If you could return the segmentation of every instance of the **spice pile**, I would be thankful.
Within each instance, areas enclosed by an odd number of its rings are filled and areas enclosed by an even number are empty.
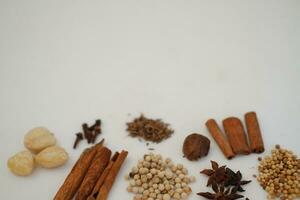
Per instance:
[[[17,153],[10,158],[7,162],[8,168],[16,175],[23,176],[27,176],[31,174],[36,164],[44,168],[53,168],[58,167],[66,163],[69,157],[67,153],[63,148],[56,146],[56,139],[53,133],[50,132],[47,128],[43,127],[37,127],[32,129],[25,135],[24,140],[24,145],[29,150],[22,151]]]
[[[155,155],[151,153],[144,155],[144,159],[139,161],[136,167],[133,167],[130,173],[126,177],[127,180],[129,180],[129,185],[126,191],[135,193],[134,200],[164,200],[177,199],[175,200],[183,199],[187,199],[192,190],[189,186],[190,183],[195,181],[195,177],[188,177],[188,170],[181,164],[176,165],[172,163],[171,159],[168,158],[164,160],[161,155]]]
[[[300,160],[292,152],[285,149],[280,148],[280,146],[276,144],[276,148],[272,150],[271,156],[267,156],[263,159],[259,158],[260,161],[258,169],[259,171],[259,175],[257,179],[263,188],[267,191],[268,195],[268,199],[272,199],[279,198],[283,200],[291,200],[300,197]]]
[[[75,200],[106,200],[120,169],[128,154],[128,152],[123,150],[119,153],[117,152],[111,157],[111,150],[103,146],[104,139],[100,142],[92,147],[85,150],[77,161],[69,174],[62,185],[53,200],[61,200],[72,199],[76,195]]]
[[[101,120],[99,119],[97,119],[93,125],[89,127],[87,123],[82,124],[82,126],[83,134],[82,132],[76,133],[76,138],[73,147],[73,149],[76,149],[77,146],[81,140],[86,139],[89,145],[90,143],[94,144],[96,142],[97,136],[101,134],[102,133],[101,128]]]
[[[131,122],[127,124],[127,130],[132,137],[141,137],[148,141],[156,142],[160,142],[165,139],[170,137],[173,133],[174,132],[173,130],[169,128],[169,124],[164,123],[162,120],[158,119],[150,119],[146,118],[143,114],[141,116],[135,119]]]
[[[242,180],[242,175],[240,171],[235,172],[233,171],[229,168],[225,166],[219,166],[217,162],[213,161],[211,161],[212,169],[205,169],[200,172],[201,173],[207,175],[209,178],[207,184],[207,186],[211,186],[214,193],[208,192],[201,192],[197,193],[198,195],[203,197],[207,199],[220,200],[230,200],[239,199],[245,197],[242,195],[238,193],[240,192],[244,192],[245,191],[242,186],[251,182],[252,181],[248,181]]]
[[[234,157],[235,155],[240,154],[249,155],[251,152],[256,153],[262,153],[264,150],[264,145],[257,117],[255,112],[250,112],[245,114],[245,119],[247,130],[248,137],[249,141],[249,146],[248,144],[247,137],[242,124],[241,120],[235,117],[230,117],[223,120],[223,125],[227,138],[225,136],[214,119],[211,119],[206,122],[206,125],[210,133],[222,151],[226,158],[230,159]]]

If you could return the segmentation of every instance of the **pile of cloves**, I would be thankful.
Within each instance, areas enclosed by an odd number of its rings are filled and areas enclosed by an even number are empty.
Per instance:
[[[93,125],[89,127],[87,123],[83,123],[82,126],[83,134],[82,132],[76,133],[76,138],[73,147],[73,149],[76,149],[77,146],[81,140],[86,139],[89,145],[90,143],[94,144],[98,135],[102,133],[101,128],[101,120],[99,119],[97,119]]]

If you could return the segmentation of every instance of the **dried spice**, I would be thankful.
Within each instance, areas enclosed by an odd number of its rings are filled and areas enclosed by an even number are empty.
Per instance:
[[[242,175],[240,171],[237,171],[236,173],[231,170],[232,169],[226,168],[226,172],[227,178],[224,183],[226,187],[227,186],[235,186],[237,190],[237,191],[242,192],[246,191],[242,188],[242,186],[247,184],[251,182],[250,180],[242,180]]]
[[[101,120],[99,119],[97,119],[93,125],[89,127],[87,123],[83,123],[82,126],[83,133],[79,132],[80,133],[76,133],[76,138],[74,142],[73,149],[77,149],[76,148],[81,140],[86,139],[89,145],[90,143],[94,144],[98,135],[102,133],[101,128]]]
[[[219,167],[218,163],[214,161],[211,161],[211,163],[212,169],[205,169],[200,172],[201,173],[206,175],[209,176],[208,183],[207,181],[207,186],[209,186],[213,183],[224,183],[227,178],[226,170],[226,166],[223,166]]]
[[[218,162],[212,161],[211,162],[212,169],[205,169],[200,172],[201,173],[207,175],[209,178],[207,184],[207,186],[211,186],[213,190],[216,193],[204,192],[196,193],[200,196],[204,197],[208,199],[221,200],[232,200],[242,198],[244,197],[237,192],[242,192],[246,191],[242,188],[242,186],[251,182],[252,181],[248,181],[242,180],[242,175],[240,171],[235,172],[229,168],[224,165],[225,166],[219,166]]]
[[[244,196],[236,193],[238,192],[234,189],[236,188],[229,188],[225,189],[224,185],[218,186],[215,182],[212,186],[212,188],[215,193],[205,192],[200,192],[196,194],[203,197],[207,198],[205,199],[220,200],[233,200],[243,198]]]
[[[73,149],[76,149],[77,146],[80,141],[84,139],[83,136],[83,134],[81,133],[77,133],[76,135],[76,139],[73,146]]]
[[[170,158],[163,159],[163,157],[159,154],[151,153],[144,155],[143,159],[138,162],[132,169],[125,177],[129,182],[129,186],[127,187],[127,191],[135,194],[133,199],[138,200],[152,200],[156,199],[165,200],[169,200],[174,199],[181,200],[187,199],[192,191],[189,184],[195,181],[195,177],[188,175],[188,170],[181,164],[174,164]]]
[[[127,123],[127,130],[132,137],[141,137],[148,141],[156,142],[160,142],[165,139],[170,137],[173,133],[174,132],[173,130],[169,128],[169,124],[164,123],[162,120],[158,119],[151,119],[147,118],[143,115],[141,115],[141,116],[135,119],[131,122]]]
[[[202,135],[195,133],[193,133],[185,138],[183,145],[183,152],[186,158],[190,160],[196,160],[202,157],[204,157],[208,154],[210,147],[210,140],[206,137]]]
[[[259,174],[257,178],[258,181],[263,188],[263,189],[267,191],[268,195],[268,199],[274,199],[279,198],[282,200],[290,200],[295,199],[300,197],[300,161],[295,154],[291,151],[282,148],[278,145],[276,145],[272,152],[270,156],[267,156],[260,160],[258,168]]]

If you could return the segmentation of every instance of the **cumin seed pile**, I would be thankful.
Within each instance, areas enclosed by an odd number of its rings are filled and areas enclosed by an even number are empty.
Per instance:
[[[170,137],[173,133],[174,132],[170,127],[169,129],[169,124],[165,123],[160,119],[151,119],[147,118],[142,114],[141,113],[140,117],[136,118],[131,122],[127,123],[127,132],[128,130],[130,136],[135,137],[141,137],[148,141],[150,141],[158,143],[165,139]]]

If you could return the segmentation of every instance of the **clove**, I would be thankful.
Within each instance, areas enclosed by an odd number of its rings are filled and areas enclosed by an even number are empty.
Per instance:
[[[77,146],[80,141],[83,140],[83,134],[80,132],[76,134],[76,139],[73,146],[73,149],[76,149]]]
[[[92,137],[92,141],[90,142],[94,143],[98,135],[101,134],[102,130],[101,132],[101,120],[99,119],[97,120],[96,120],[94,125],[93,125],[89,128],[92,132],[93,133]]]
[[[83,126],[82,127],[84,134],[85,140],[86,138],[89,144],[90,142],[91,144],[93,135],[92,131],[91,131],[86,123],[85,123],[81,125]]]

